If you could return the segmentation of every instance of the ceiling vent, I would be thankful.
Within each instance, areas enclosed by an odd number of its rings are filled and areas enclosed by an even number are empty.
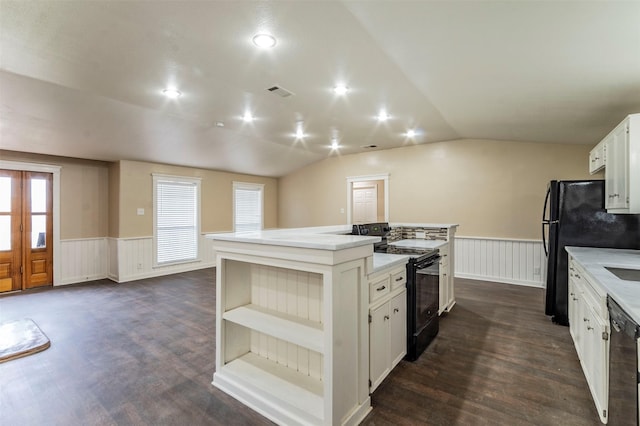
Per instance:
[[[294,93],[286,89],[279,86],[274,85],[274,86],[267,88],[268,91],[277,95],[284,98],[294,95]]]

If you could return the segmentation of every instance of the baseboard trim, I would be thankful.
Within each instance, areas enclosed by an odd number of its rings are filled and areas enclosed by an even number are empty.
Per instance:
[[[509,284],[523,286],[538,288],[545,288],[540,282],[534,281],[519,280],[511,279],[507,279],[500,277],[479,275],[460,273],[456,273],[454,277],[459,278],[474,280],[495,282]]]
[[[145,279],[158,277],[198,270],[203,269],[212,268],[216,266],[216,263],[206,262],[199,262],[197,263],[191,263],[182,267],[174,267],[170,270],[162,269],[158,269],[150,272],[146,272],[139,274],[132,274],[127,276],[122,279],[118,279],[117,277],[111,276],[105,277],[117,283],[123,283]]]

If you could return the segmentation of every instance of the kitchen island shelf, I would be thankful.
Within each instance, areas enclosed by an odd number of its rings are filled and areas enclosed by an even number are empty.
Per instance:
[[[322,354],[324,351],[324,340],[322,324],[316,321],[308,320],[289,315],[253,304],[249,304],[228,311],[223,314],[223,319],[251,329],[258,332],[271,336]]]
[[[287,419],[289,424],[323,424],[323,382],[250,352],[225,365],[222,369],[223,375],[219,375],[215,385],[265,415],[274,407],[273,401],[277,402],[276,406],[281,407],[280,414]],[[263,397],[267,393],[270,397],[269,407],[260,407],[266,403]]]

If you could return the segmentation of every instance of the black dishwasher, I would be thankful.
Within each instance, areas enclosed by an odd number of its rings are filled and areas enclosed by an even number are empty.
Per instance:
[[[638,348],[639,326],[633,320],[612,298],[608,297],[607,303],[609,310],[611,329],[609,369],[609,405],[608,426],[632,425],[637,426],[639,422],[638,388],[640,375],[638,365]]]

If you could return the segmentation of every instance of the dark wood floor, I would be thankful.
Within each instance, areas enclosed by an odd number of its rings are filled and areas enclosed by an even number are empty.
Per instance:
[[[214,368],[215,298],[214,271],[210,269],[122,284],[105,281],[0,296],[0,321],[17,318],[32,318],[52,341],[51,347],[44,352],[0,364],[0,425],[258,425],[271,423],[211,385]],[[363,425],[598,425],[597,415],[566,327],[554,326],[543,314],[543,290],[493,283],[456,279],[458,305],[441,320],[440,335],[415,363],[402,361],[373,395],[373,410]]]

